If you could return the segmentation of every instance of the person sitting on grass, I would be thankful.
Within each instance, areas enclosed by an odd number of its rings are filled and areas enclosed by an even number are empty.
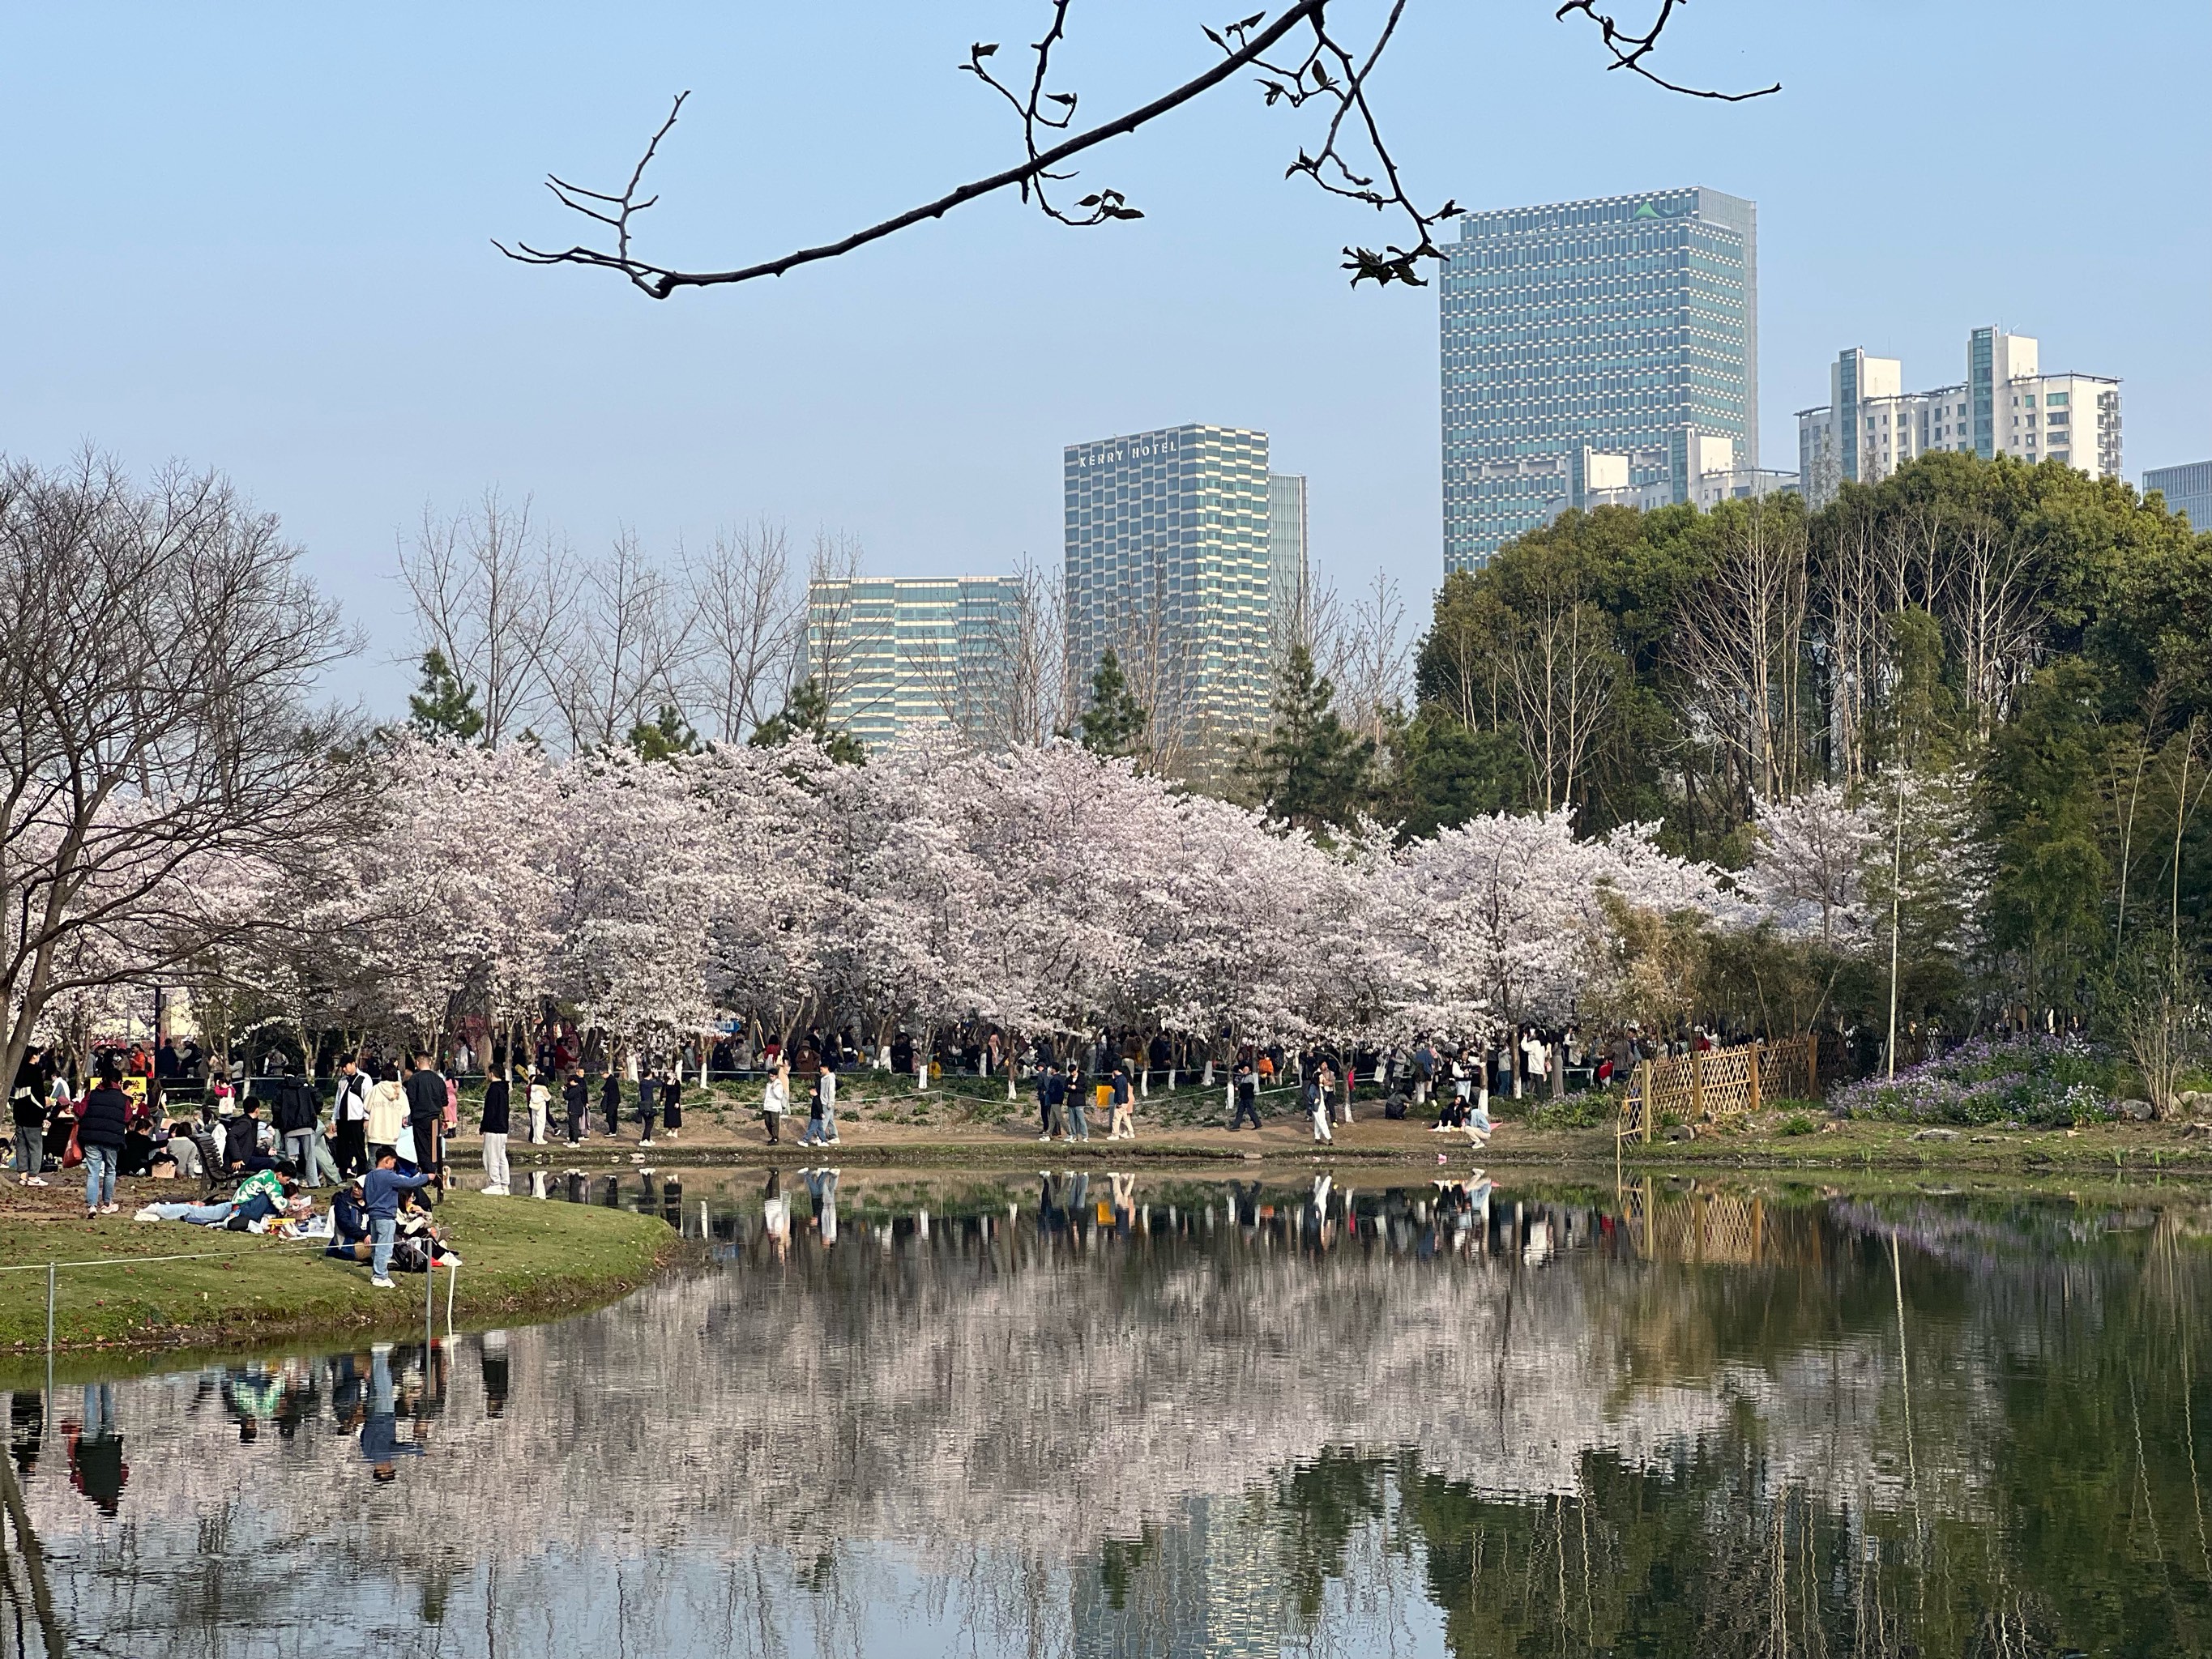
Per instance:
[[[396,1153],[386,1148],[379,1154],[374,1166],[362,1182],[362,1194],[372,1239],[372,1285],[377,1288],[394,1288],[388,1272],[398,1230],[398,1195],[404,1192],[417,1190],[431,1183],[432,1176],[421,1173],[404,1175],[398,1171]]]
[[[331,1241],[324,1252],[327,1257],[364,1262],[371,1261],[373,1247],[361,1179],[349,1180],[333,1197],[331,1212]]]

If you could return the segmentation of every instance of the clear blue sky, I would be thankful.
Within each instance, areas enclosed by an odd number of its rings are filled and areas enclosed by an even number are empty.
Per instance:
[[[1149,216],[1138,224],[1073,232],[1000,200],[781,283],[651,302],[592,273],[526,270],[495,257],[490,235],[568,238],[538,177],[616,179],[677,88],[696,94],[667,155],[649,252],[731,263],[842,231],[1006,159],[1012,136],[978,86],[953,70],[970,40],[1033,39],[1044,0],[910,4],[714,5],[18,6],[0,33],[0,135],[9,202],[0,262],[0,450],[52,462],[88,440],[142,469],[173,457],[222,468],[287,525],[375,642],[360,690],[388,706],[404,640],[392,548],[426,504],[449,510],[495,483],[588,550],[627,525],[660,547],[763,514],[857,536],[880,572],[993,571],[1057,557],[1063,443],[1192,419],[1268,429],[1277,467],[1310,475],[1316,561],[1346,586],[1381,563],[1424,605],[1441,563],[1434,290],[1348,293],[1335,250],[1373,234],[1368,216],[1281,177],[1303,129],[1236,89],[1109,150],[1085,177],[1124,189]],[[1416,0],[1378,93],[1418,193],[1489,207],[1701,182],[1759,205],[1765,459],[1794,465],[1793,409],[1826,399],[1826,363],[1845,344],[1903,357],[1910,386],[1958,378],[1968,329],[1991,321],[2041,338],[2044,365],[2124,377],[2127,471],[2212,455],[2211,9],[2195,0],[2100,7],[2033,0],[1856,0],[1783,5],[1705,0],[1679,16],[1665,66],[1682,77],[1786,88],[1748,107],[1689,103],[1603,70],[1591,34],[1534,0]],[[1237,8],[1081,0],[1066,77],[1099,114],[1206,61],[1199,28]]]

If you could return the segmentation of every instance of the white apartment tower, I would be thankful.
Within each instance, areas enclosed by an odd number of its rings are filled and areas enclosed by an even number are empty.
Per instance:
[[[1830,404],[1798,411],[1800,476],[1809,504],[1817,508],[1835,497],[1844,482],[1877,483],[1923,453],[1949,449],[1990,458],[2002,453],[2031,463],[2054,459],[2099,476],[2119,477],[2122,449],[2119,380],[2110,377],[2040,372],[2037,340],[1984,326],[1969,335],[1966,380],[1923,392],[1904,392],[1900,360],[1870,356],[1859,348],[1844,350],[1830,368]]]

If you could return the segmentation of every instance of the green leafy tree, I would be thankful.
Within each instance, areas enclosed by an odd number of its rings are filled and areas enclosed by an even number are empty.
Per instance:
[[[832,726],[828,699],[816,678],[811,677],[792,691],[783,708],[757,726],[748,740],[752,746],[767,748],[780,747],[802,737],[812,738],[835,762],[843,764],[866,764],[866,750],[851,734]]]
[[[2014,715],[1994,736],[1983,779],[1996,859],[1990,910],[1992,943],[2017,957],[2015,978],[2032,1002],[2062,1005],[2074,1000],[2077,976],[2101,957],[2103,903],[2111,866],[2100,838],[2098,785],[2104,736],[2097,714],[2102,684],[2094,668],[2071,657],[2048,665],[2032,676]]]
[[[427,650],[421,659],[418,689],[409,696],[410,724],[428,736],[471,742],[479,737],[484,727],[483,714],[477,706],[477,687],[464,684],[436,647]]]
[[[1378,792],[1377,808],[1382,816],[1397,823],[1401,837],[1425,837],[1479,816],[1519,810],[1528,799],[1533,787],[1521,745],[1509,734],[1468,726],[1433,703],[1408,720],[1395,722],[1386,735],[1387,773]]]
[[[1146,751],[1150,724],[1150,712],[1138,702],[1129,687],[1115,649],[1107,648],[1093,672],[1089,703],[1079,721],[1081,745],[1095,753],[1115,758],[1137,757]]]
[[[1374,743],[1345,728],[1334,708],[1334,689],[1330,680],[1316,672],[1310,650],[1303,643],[1293,647],[1279,672],[1273,700],[1270,732],[1254,750],[1244,769],[1256,794],[1273,817],[1319,834],[1352,823],[1370,803],[1370,775],[1375,755]]]
[[[630,745],[641,757],[650,761],[666,761],[681,755],[697,754],[700,745],[696,732],[682,720],[680,712],[674,704],[665,703],[660,706],[655,720],[635,725],[628,738]]]

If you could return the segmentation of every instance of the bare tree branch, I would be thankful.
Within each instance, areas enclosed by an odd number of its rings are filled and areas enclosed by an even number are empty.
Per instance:
[[[1396,0],[1372,44],[1357,52],[1329,30],[1327,0],[1296,0],[1270,21],[1263,11],[1204,33],[1222,51],[1220,61],[1161,95],[1092,128],[1072,133],[1079,94],[1048,89],[1055,50],[1065,42],[1073,0],[1052,0],[1049,25],[1033,46],[1027,77],[1000,76],[992,66],[998,43],[975,43],[960,68],[1003,98],[1022,124],[1023,160],[831,242],[797,249],[763,261],[720,270],[686,270],[655,264],[633,252],[633,221],[660,198],[642,193],[646,173],[690,94],[679,93],[619,192],[595,191],[550,174],[547,185],[562,206],[613,232],[612,247],[580,243],[560,249],[493,241],[502,255],[524,264],[579,265],[614,271],[651,298],[665,300],[680,289],[738,284],[842,256],[980,198],[1012,188],[1059,223],[1084,227],[1144,216],[1119,191],[1103,187],[1066,209],[1055,204],[1046,187],[1070,178],[1065,164],[1109,140],[1130,134],[1252,68],[1266,101],[1299,109],[1316,99],[1332,110],[1322,144],[1312,153],[1302,147],[1285,176],[1304,175],[1328,192],[1405,216],[1412,229],[1406,246],[1344,248],[1352,283],[1423,284],[1420,264],[1444,258],[1431,233],[1459,210],[1454,202],[1425,210],[1409,196],[1368,95],[1368,82],[1398,28],[1407,0]],[[1646,63],[1682,0],[1664,0],[1648,29],[1638,34],[1595,9],[1595,0],[1566,0],[1554,17],[1579,13],[1597,27],[1614,69],[1625,69],[1671,92],[1729,103],[1778,92],[1779,84],[1740,94],[1684,87],[1659,76]],[[1343,146],[1352,135],[1372,160],[1356,165]],[[1287,45],[1292,55],[1277,61],[1268,54]]]
[[[1620,27],[1613,17],[1596,12],[1594,0],[1568,0],[1555,12],[1555,20],[1563,20],[1571,13],[1580,13],[1598,26],[1604,45],[1615,59],[1607,69],[1626,69],[1673,94],[1723,102],[1742,102],[1779,92],[1781,82],[1745,92],[1731,93],[1687,87],[1665,79],[1650,70],[1644,61],[1656,47],[1674,12],[1687,0],[1662,0],[1661,8],[1649,29],[1640,35]]]

